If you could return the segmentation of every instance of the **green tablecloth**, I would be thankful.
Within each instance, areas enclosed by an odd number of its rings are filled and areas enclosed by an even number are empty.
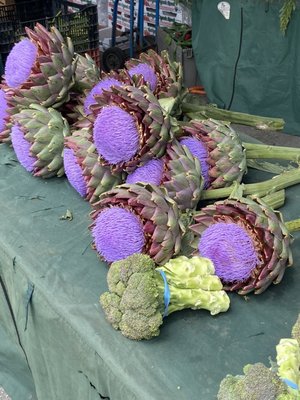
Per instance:
[[[0,145],[0,270],[2,283],[0,301],[0,383],[15,400],[33,399],[46,400],[83,400],[105,398],[113,400],[158,400],[162,399],[183,400],[215,399],[221,379],[228,373],[236,374],[241,373],[243,365],[260,361],[268,365],[268,356],[275,357],[275,347],[281,337],[289,337],[291,328],[299,312],[300,251],[298,241],[293,244],[295,263],[294,267],[289,269],[280,285],[272,287],[261,296],[250,296],[246,299],[235,294],[230,295],[232,302],[229,312],[213,317],[207,312],[187,310],[167,317],[159,337],[150,341],[136,342],[128,340],[108,324],[98,303],[99,295],[106,290],[106,265],[100,262],[95,251],[91,250],[91,238],[88,230],[90,205],[80,198],[65,179],[40,180],[31,176],[16,162],[13,151],[4,145]],[[283,212],[287,220],[298,216],[300,188],[296,187],[287,190],[287,200]],[[74,219],[70,221],[61,219],[68,209],[72,211]],[[15,319],[19,340],[13,323],[12,314]]]

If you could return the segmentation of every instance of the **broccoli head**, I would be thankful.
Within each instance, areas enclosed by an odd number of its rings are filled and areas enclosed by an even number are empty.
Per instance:
[[[164,315],[186,308],[210,310],[211,314],[216,314],[229,308],[229,299],[227,295],[222,289],[222,285],[218,277],[214,275],[214,266],[207,258],[195,257],[188,259],[185,255],[169,261],[164,267],[156,268],[154,261],[146,254],[134,254],[124,259],[112,263],[107,275],[107,280],[109,291],[100,296],[100,302],[108,320],[114,328],[119,330],[128,338],[137,340],[150,339],[159,335]],[[170,296],[166,295],[168,288]]]
[[[276,373],[261,363],[257,363],[252,365],[246,365],[243,370],[244,375],[238,376],[233,376],[229,375],[221,381],[220,388],[218,394],[218,400],[291,400],[293,399],[287,391],[287,387],[281,380]]]
[[[297,320],[292,329],[292,338],[298,341],[299,347],[300,345],[300,315],[299,313]]]

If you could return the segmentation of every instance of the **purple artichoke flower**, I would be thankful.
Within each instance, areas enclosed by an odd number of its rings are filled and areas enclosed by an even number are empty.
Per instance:
[[[195,138],[189,137],[185,137],[180,140],[180,144],[186,146],[194,157],[198,158],[199,162],[200,162],[201,170],[204,181],[204,190],[208,187],[210,183],[209,170],[210,167],[208,163],[208,153],[206,148],[204,144],[199,140]]]
[[[5,79],[9,87],[15,88],[27,81],[30,75],[33,66],[36,60],[37,54],[37,48],[29,39],[25,38],[18,43],[14,45],[12,49],[7,58],[5,66]]]
[[[145,238],[142,224],[137,216],[132,212],[120,207],[112,207],[103,210],[98,216],[94,226],[92,230],[92,234],[97,251],[106,261],[111,262],[123,259],[135,253],[141,253],[145,244]]]
[[[229,282],[246,281],[250,276],[252,271],[259,263],[258,255],[251,237],[245,229],[234,223],[229,223],[219,222],[210,226],[203,232],[199,242],[198,248],[201,256],[211,259],[214,263],[216,275],[218,275],[224,281]]]
[[[156,185],[160,185],[162,180],[164,164],[163,160],[159,159],[160,160],[151,160],[144,164],[144,165],[137,168],[132,173],[128,175],[126,183],[133,184],[140,182],[152,184]]]
[[[5,118],[8,116],[7,109],[7,104],[4,91],[0,89],[0,131],[1,133],[4,129],[6,124],[5,122]]]
[[[148,65],[149,64],[143,63],[141,63],[134,67],[133,67],[128,71],[130,76],[132,77],[135,75],[142,75],[145,81],[149,83],[150,87],[150,88],[153,92],[156,88],[157,84],[157,77],[153,68]]]
[[[68,180],[73,187],[80,195],[80,196],[85,197],[87,193],[87,187],[83,176],[83,172],[80,166],[77,161],[77,158],[76,158],[72,149],[65,148],[64,151],[64,157],[63,155],[64,163],[64,167],[65,173],[68,179]]]
[[[99,95],[102,94],[103,89],[109,89],[113,86],[121,86],[122,84],[121,82],[116,79],[112,78],[105,78],[95,85],[89,93],[86,98],[84,104],[84,112],[88,115],[92,113],[90,109],[89,110],[90,105],[95,104],[95,95]]]
[[[34,169],[34,165],[37,160],[37,158],[30,155],[30,153],[31,143],[26,140],[22,131],[19,126],[15,125],[12,127],[11,134],[11,138],[13,147],[19,162],[28,172],[32,172]]]
[[[130,114],[117,106],[107,106],[102,108],[95,121],[93,131],[93,137],[95,145],[100,156],[102,156],[108,163],[115,164],[125,162],[130,160],[139,150],[139,134],[135,118]]]

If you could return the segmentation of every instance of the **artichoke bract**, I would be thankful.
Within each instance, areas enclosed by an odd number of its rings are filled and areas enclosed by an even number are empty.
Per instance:
[[[166,262],[180,251],[181,245],[182,230],[179,218],[179,210],[175,202],[167,196],[166,192],[156,186],[139,184],[123,184],[116,187],[110,191],[102,194],[99,201],[94,204],[95,211],[91,214],[94,221],[91,227],[92,234],[97,252],[106,261],[110,263],[127,257],[135,253],[145,253],[151,256],[157,264],[162,264]]]
[[[75,90],[83,94],[85,90],[91,90],[94,86],[100,79],[100,72],[94,60],[86,53],[85,56],[75,53],[75,57],[77,58],[75,74],[75,79],[74,90]]]
[[[174,312],[189,308],[194,310],[205,309],[214,315],[228,310],[230,303],[228,296],[222,289],[222,285],[218,277],[214,275],[214,268],[210,260],[199,257],[188,258],[183,256],[171,260],[165,265],[155,269],[155,263],[150,257],[144,254],[134,254],[124,259],[114,262],[110,267],[107,276],[109,291],[104,293],[100,296],[100,302],[105,313],[107,319],[116,330],[120,330],[125,337],[135,340],[148,340],[159,335],[164,317]]]
[[[198,157],[201,165],[202,172],[205,182],[205,189],[214,189],[229,186],[235,181],[240,183],[247,169],[246,158],[246,153],[238,134],[229,126],[215,120],[207,120],[201,121],[193,120],[182,127],[185,134],[190,136],[180,138],[180,143],[186,145],[194,156]]]
[[[33,173],[33,175],[45,178],[56,176],[60,177],[64,175],[63,158],[64,138],[70,134],[69,125],[59,112],[51,108],[48,109],[34,103],[29,109],[25,108],[19,113],[13,116],[13,125],[11,134],[12,144],[18,159],[22,166],[28,171]]]
[[[10,134],[9,136],[10,128],[9,130],[8,125],[10,122],[10,117],[8,111],[9,107],[6,99],[7,93],[2,89],[0,89],[0,143],[3,142],[10,142]]]
[[[200,199],[203,186],[203,180],[199,159],[194,157],[186,146],[180,144],[176,139],[167,145],[165,156],[160,159],[154,159],[149,161],[129,174],[125,183],[134,183],[141,182],[153,184],[164,187],[167,191],[169,196],[177,203],[179,209],[183,211],[195,208]]]
[[[256,196],[251,198],[227,199],[202,208],[200,212],[194,215],[195,224],[191,225],[190,229],[197,235],[195,245],[201,255],[212,260],[215,266],[216,273],[223,282],[225,290],[233,291],[237,290],[239,294],[244,295],[254,291],[256,295],[262,293],[273,283],[277,284],[281,282],[287,266],[291,266],[293,262],[291,248],[292,237],[283,221],[281,213],[274,210]]]
[[[96,117],[93,129],[93,140],[100,156],[103,165],[110,165],[113,170],[124,170],[129,173],[134,170],[136,166],[141,165],[153,158],[159,158],[163,156],[166,150],[167,143],[171,141],[176,134],[178,134],[179,128],[176,122],[161,106],[158,100],[147,87],[143,87],[143,90],[132,86],[126,86],[120,87],[112,86],[109,91],[103,90],[102,94],[94,96],[97,103],[90,106],[90,109]],[[170,103],[174,102],[171,98]]]
[[[33,31],[26,26],[26,32],[29,38],[25,38],[15,45],[8,56],[5,68],[5,83],[8,87],[12,88],[14,93],[10,100],[12,107],[28,107],[32,104],[37,103],[45,107],[57,108],[65,102],[69,100],[69,91],[75,83],[75,72],[77,60],[74,56],[73,44],[69,38],[65,41],[58,30],[53,26],[50,32],[38,22]]]
[[[64,166],[66,175],[69,181],[76,191],[92,203],[98,201],[101,194],[111,189],[122,182],[123,177],[121,173],[112,172],[109,167],[101,165],[98,161],[98,154],[93,143],[91,141],[91,130],[87,128],[83,128],[79,131],[73,132],[71,136],[65,138],[64,161]]]

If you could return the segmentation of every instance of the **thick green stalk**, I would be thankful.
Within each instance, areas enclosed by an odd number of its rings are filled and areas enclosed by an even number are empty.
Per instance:
[[[280,190],[270,194],[260,198],[262,200],[270,206],[271,208],[276,209],[277,209],[283,206],[285,201],[285,190],[284,189]]]
[[[257,194],[261,197],[266,195],[272,192],[280,190],[296,184],[300,183],[300,168],[296,168],[289,171],[285,171],[281,174],[276,176],[271,179],[262,182],[249,184],[243,184],[241,189],[244,197],[245,196],[253,194]],[[213,200],[225,198],[229,197],[234,189],[236,188],[236,185],[232,185],[225,188],[206,190],[202,192],[201,200]]]
[[[285,222],[285,224],[287,228],[290,231],[288,232],[292,232],[299,231],[300,229],[300,219],[296,219],[294,220],[293,220]]]
[[[276,163],[272,163],[267,161],[262,160],[250,159],[247,158],[247,167],[248,167],[262,171],[269,172],[273,174],[280,174],[285,171],[293,169],[295,169],[295,167],[290,164],[288,166],[284,166]]]
[[[250,159],[276,159],[287,160],[297,162],[300,160],[300,148],[296,148],[280,146],[275,146],[263,144],[251,143],[243,142],[243,146],[246,150],[246,157]]]
[[[282,130],[284,126],[284,120],[280,118],[265,117],[238,112],[221,109],[217,107],[210,104],[206,105],[197,105],[184,102],[182,104],[182,110],[189,118],[194,119],[206,119],[211,118],[219,120],[226,121],[238,124],[252,126],[258,129],[263,130]]]

